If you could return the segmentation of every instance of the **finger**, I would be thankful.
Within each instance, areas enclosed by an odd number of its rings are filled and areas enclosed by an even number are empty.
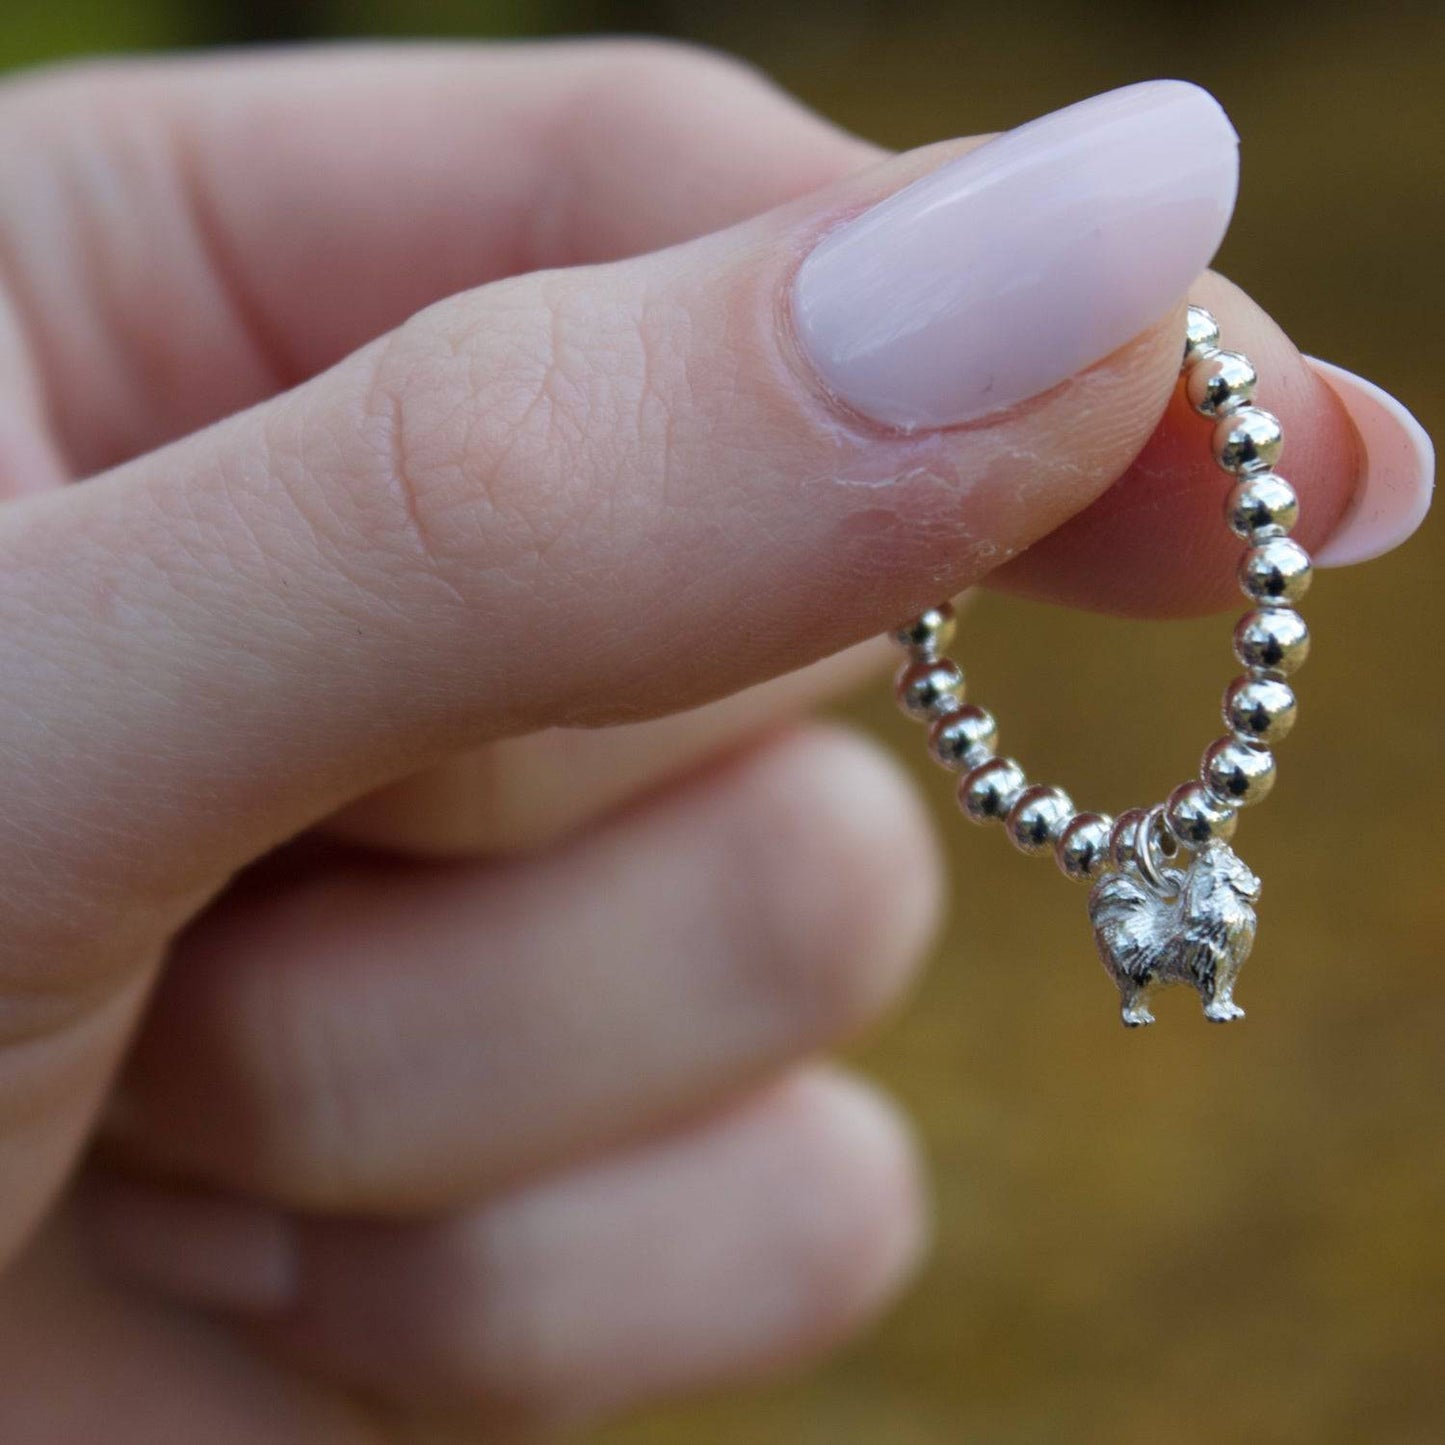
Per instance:
[[[693,770],[719,753],[734,749],[879,675],[897,657],[884,639],[873,639],[820,662],[696,709],[640,723],[601,729],[551,729],[469,752],[358,801],[325,824],[328,834],[372,847],[426,857],[501,855],[533,851],[566,837],[595,820]]]
[[[598,41],[549,45],[336,47],[241,57],[89,63],[10,85],[0,132],[0,165],[8,181],[0,234],[5,279],[39,329],[32,339],[61,443],[80,473],[107,466],[257,401],[322,369],[434,300],[507,274],[633,255],[732,224],[853,171],[878,153],[823,122],[738,62],[678,44]]]
[[[923,1229],[917,1166],[903,1128],[890,1108],[861,1085],[811,1071],[703,1127],[591,1165],[440,1224],[394,1225],[289,1219],[261,1208],[102,1182],[88,1203],[90,1233],[112,1269],[169,1295],[254,1318],[279,1347],[373,1394],[469,1422],[574,1421],[676,1393],[766,1375],[810,1357],[854,1332],[893,1294],[918,1254]]]
[[[929,826],[907,780],[873,747],[845,734],[817,731],[783,739],[566,847],[522,865],[417,869],[390,865],[327,871],[288,890],[245,891],[180,943],[122,1084],[125,1108],[110,1147],[132,1166],[183,1175],[300,1207],[357,1213],[414,1212],[455,1207],[487,1190],[690,1114],[791,1060],[854,1033],[896,998],[931,935],[941,893]]]

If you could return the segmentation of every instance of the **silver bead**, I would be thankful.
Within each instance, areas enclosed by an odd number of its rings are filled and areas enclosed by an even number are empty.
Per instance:
[[[1073,802],[1062,789],[1044,784],[1025,788],[1014,801],[1005,821],[1006,831],[1016,847],[1025,854],[1036,854],[1048,850],[1057,840],[1074,813]]]
[[[1136,808],[1121,813],[1113,824],[1110,842],[1110,861],[1115,870],[1124,871],[1132,867],[1137,859],[1137,845],[1138,829],[1145,816],[1145,810]]]
[[[982,823],[1001,820],[1008,814],[1014,802],[1026,787],[1026,776],[1020,765],[1011,758],[995,757],[969,770],[959,781],[958,797],[961,808],[973,822]]]
[[[935,761],[952,770],[969,770],[987,760],[993,753],[998,731],[996,721],[988,711],[974,704],[967,704],[939,718],[930,730],[928,747]]]
[[[1263,744],[1276,744],[1288,735],[1296,720],[1296,698],[1290,687],[1282,681],[1267,677],[1245,676],[1232,680],[1224,695],[1223,714],[1226,723],[1239,738]]]
[[[1308,590],[1312,575],[1312,566],[1308,553],[1297,543],[1286,537],[1276,537],[1247,549],[1239,565],[1239,580],[1241,588],[1248,597],[1263,606],[1297,603]]]
[[[1220,328],[1212,314],[1202,307],[1190,306],[1187,310],[1183,364],[1186,368],[1216,348],[1220,337]]]
[[[931,659],[947,649],[954,635],[956,619],[952,606],[946,602],[926,609],[892,632],[891,637],[896,644],[926,659]]]
[[[1113,818],[1097,813],[1081,813],[1075,815],[1062,831],[1055,846],[1056,862],[1065,876],[1078,881],[1092,880],[1100,876],[1109,865]]]
[[[1272,537],[1281,536],[1293,529],[1298,517],[1298,502],[1294,489],[1285,479],[1274,473],[1263,473],[1240,480],[1232,490],[1226,503],[1225,516],[1231,531],[1244,541],[1258,543]]]
[[[1168,827],[1178,841],[1187,847],[1197,848],[1213,839],[1227,840],[1234,834],[1237,818],[1235,811],[1214,798],[1202,782],[1194,780],[1178,786],[1170,795],[1165,808],[1165,816]]]
[[[1253,365],[1246,357],[1234,352],[1217,351],[1201,358],[1190,367],[1186,375],[1185,389],[1187,398],[1196,411],[1207,416],[1215,416],[1248,403],[1252,399],[1257,381],[1257,374]]]
[[[1259,802],[1268,794],[1274,783],[1276,770],[1274,758],[1268,749],[1252,746],[1233,737],[1217,739],[1206,751],[1201,764],[1200,777],[1215,798],[1232,807],[1243,807]]]
[[[956,663],[946,659],[922,660],[906,663],[898,672],[895,684],[895,694],[899,705],[906,714],[919,719],[937,718],[958,708],[964,684],[963,673]]]
[[[1309,630],[1299,613],[1287,607],[1271,607],[1248,612],[1240,620],[1234,632],[1234,649],[1236,657],[1245,666],[1282,677],[1293,673],[1307,658],[1310,646]]]
[[[1226,415],[1217,422],[1213,435],[1213,448],[1218,465],[1226,471],[1238,474],[1267,469],[1273,466],[1279,457],[1283,440],[1282,428],[1277,418],[1267,411],[1248,406]]]

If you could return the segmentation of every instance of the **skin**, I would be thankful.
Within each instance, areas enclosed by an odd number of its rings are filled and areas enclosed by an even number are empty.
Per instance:
[[[941,893],[926,821],[893,765],[864,741],[796,720],[877,663],[866,640],[920,605],[983,580],[1074,605],[1166,616],[1224,605],[1233,566],[1196,420],[1173,398],[1180,314],[1041,398],[961,430],[901,439],[835,411],[778,323],[789,275],[821,231],[977,140],[890,158],[830,127],[727,60],[659,45],[325,51],[95,67],[15,81],[0,97],[0,479],[0,729],[8,762],[0,857],[7,919],[0,950],[0,1437],[65,1442],[467,1442],[519,1434],[794,1365],[857,1330],[899,1286],[923,1239],[922,1189],[904,1125],[868,1087],[810,1061],[893,1003],[926,945]],[[1327,538],[1355,488],[1359,448],[1347,417],[1264,314],[1223,279],[1203,277],[1194,293],[1256,361],[1288,434],[1307,547]]]

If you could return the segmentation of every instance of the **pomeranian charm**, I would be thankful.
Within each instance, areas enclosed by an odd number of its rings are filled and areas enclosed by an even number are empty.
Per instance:
[[[1156,984],[1185,983],[1200,993],[1205,1018],[1225,1023],[1245,1015],[1232,996],[1236,978],[1252,947],[1256,931],[1255,905],[1261,893],[1260,881],[1225,842],[1214,840],[1199,848],[1186,870],[1157,866],[1151,858],[1153,817],[1145,816],[1138,825],[1141,835],[1134,864],[1102,876],[1090,892],[1089,912],[1099,957],[1121,993],[1121,1021],[1130,1028],[1154,1023],[1147,996]]]
[[[1052,856],[1066,878],[1093,884],[1088,906],[1098,954],[1121,994],[1123,1023],[1133,1028],[1154,1022],[1147,1000],[1154,985],[1185,983],[1199,991],[1208,1020],[1223,1022],[1244,1017],[1233,997],[1236,978],[1254,942],[1260,881],[1229,847],[1241,810],[1264,799],[1275,779],[1274,749],[1293,727],[1297,703],[1289,680],[1308,655],[1311,634],[1297,607],[1309,586],[1313,569],[1308,554],[1289,536],[1299,515],[1296,493],[1275,467],[1283,444],[1279,419],[1253,404],[1257,376],[1246,356],[1220,348],[1218,323],[1206,310],[1190,306],[1181,351],[1181,391],[1193,409],[1212,423],[1210,442],[1214,462],[1231,480],[1223,506],[1225,525],[1244,545],[1236,576],[1250,607],[1234,628],[1233,651],[1242,671],[1227,687],[1221,705],[1226,732],[1206,748],[1197,773],[1151,809],[1129,809],[1118,816],[1080,810],[1060,787],[1030,783],[1020,763],[997,752],[998,726],[991,712],[965,700],[964,671],[944,653],[954,632],[954,610],[945,602],[918,613],[891,634],[907,657],[894,684],[901,710],[929,726],[928,747],[934,761],[958,775],[957,798],[966,817],[981,825],[997,824],[1020,853]]]

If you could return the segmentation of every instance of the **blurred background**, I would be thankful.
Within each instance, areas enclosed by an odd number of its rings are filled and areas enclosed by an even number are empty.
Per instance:
[[[1396,557],[1318,579],[1308,607],[1318,643],[1302,682],[1304,710],[1267,815],[1244,829],[1242,851],[1267,883],[1260,939],[1240,989],[1250,1022],[1228,1031],[1204,1026],[1192,996],[1163,997],[1158,1028],[1125,1036],[1091,947],[1081,892],[960,821],[943,774],[918,764],[950,845],[956,907],[931,969],[911,1004],[858,1058],[915,1117],[935,1179],[937,1247],[911,1294],[869,1339],[801,1382],[656,1413],[602,1433],[607,1445],[769,1445],[1279,1442],[1438,1442],[1445,1439],[1445,1040],[1442,717],[1445,699],[1442,529],[1430,526]],[[4,0],[0,64],[9,67],[96,51],[359,35],[504,36],[638,30],[683,36],[741,53],[842,124],[892,147],[1003,127],[1110,86],[1164,74],[1200,81],[1223,100],[1243,138],[1243,195],[1219,266],[1267,305],[1302,347],[1378,380],[1445,437],[1441,257],[1445,250],[1445,7],[1432,2],[1235,4],[1220,10],[1146,0],[1013,0],[1007,5],[926,0],[490,0]],[[1205,742],[1231,660],[1222,622],[1132,625],[984,596],[970,615],[959,653],[1029,769],[1112,811],[1164,793]],[[916,760],[920,741],[878,691],[850,715]],[[1103,702],[1124,690],[1154,699],[1128,716]]]

